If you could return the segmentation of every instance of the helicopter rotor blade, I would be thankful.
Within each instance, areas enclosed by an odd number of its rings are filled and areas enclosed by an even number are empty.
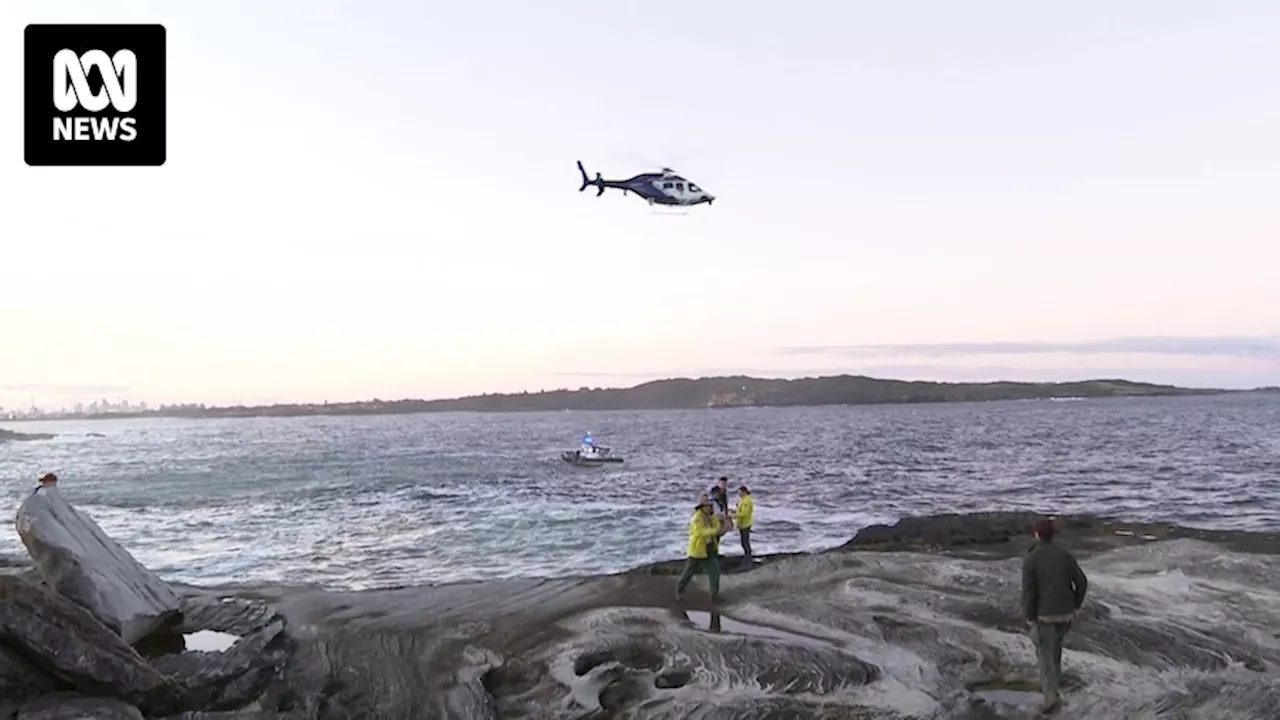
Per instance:
[[[660,172],[668,174],[678,174],[671,164],[666,162],[659,162],[652,157],[645,153],[637,152],[633,150],[629,150],[624,152],[618,153],[619,162],[640,168],[645,172]]]

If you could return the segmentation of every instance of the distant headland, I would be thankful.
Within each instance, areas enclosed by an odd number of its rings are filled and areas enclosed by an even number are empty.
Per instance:
[[[400,414],[436,412],[517,412],[577,410],[656,410],[757,407],[782,407],[1086,398],[1200,395],[1240,392],[1220,389],[1189,388],[1116,379],[1102,379],[1057,383],[1007,382],[962,383],[894,380],[851,375],[792,379],[774,379],[740,376],[662,379],[626,388],[586,388],[500,394],[489,394],[437,400],[408,399],[243,406],[171,405],[144,411],[67,415],[62,418],[92,419],[152,417],[201,418]]]

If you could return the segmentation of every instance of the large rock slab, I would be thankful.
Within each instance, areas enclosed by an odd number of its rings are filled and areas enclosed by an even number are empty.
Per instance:
[[[0,576],[0,646],[7,647],[63,689],[79,691],[87,695],[114,697],[142,707],[182,708],[178,701],[182,693],[176,684],[147,663],[135,650],[83,608],[58,594],[17,577]]]
[[[1034,524],[1045,516],[1027,512],[989,512],[991,513],[951,514],[904,518],[891,525],[876,524],[863,528],[841,549],[948,549],[969,546],[993,545],[1017,540],[1030,541]]]
[[[78,511],[60,495],[56,487],[45,487],[35,491],[18,509],[16,527],[42,578],[59,593],[85,608],[130,645],[161,627],[179,619],[179,598],[166,583],[142,565],[104,532],[92,519]]]

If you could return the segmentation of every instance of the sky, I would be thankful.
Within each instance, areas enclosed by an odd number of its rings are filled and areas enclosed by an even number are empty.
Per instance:
[[[0,14],[0,97],[22,104],[22,31],[27,23],[162,23],[167,27],[168,159],[162,168],[26,167],[19,111],[0,114],[0,278],[0,406],[55,405],[104,397],[161,402],[249,403],[451,396],[742,372],[775,377],[846,373],[933,380],[1065,380],[1104,376],[1227,388],[1280,384],[1280,4],[1268,0],[1035,3],[1008,1],[703,0],[685,4],[566,0],[186,2],[5,0]],[[576,160],[611,179],[670,165],[718,198],[683,215],[655,214],[634,195],[579,193]]]

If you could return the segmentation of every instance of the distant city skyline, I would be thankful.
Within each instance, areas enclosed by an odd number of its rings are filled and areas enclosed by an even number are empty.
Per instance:
[[[1187,0],[1038,4],[1004,1],[881,3],[853,0],[708,0],[680,5],[678,17],[645,4],[498,0],[423,4],[406,0],[162,3],[151,0],[8,0],[0,8],[10,61],[0,69],[0,96],[16,109],[23,101],[21,40],[26,23],[162,22],[167,28],[168,163],[160,168],[27,168],[20,142],[0,143],[0,179],[6,188],[0,273],[0,406],[65,405],[111,397],[158,403],[252,404],[441,397],[725,374],[790,377],[847,373],[920,380],[1077,380],[1096,376],[1227,389],[1280,384],[1280,235],[1275,189],[1280,186],[1279,3],[1250,0],[1215,5]],[[636,197],[580,191],[576,161],[611,178],[669,165],[718,198],[679,217],[656,216]],[[22,112],[0,113],[0,136],[21,137]]]
[[[136,412],[146,412],[154,408],[145,401],[133,402],[127,399],[120,399],[113,401],[104,399],[89,402],[77,401],[69,405],[40,405],[33,396],[26,407],[7,407],[0,404],[0,419],[16,420],[61,415],[89,415]]]

